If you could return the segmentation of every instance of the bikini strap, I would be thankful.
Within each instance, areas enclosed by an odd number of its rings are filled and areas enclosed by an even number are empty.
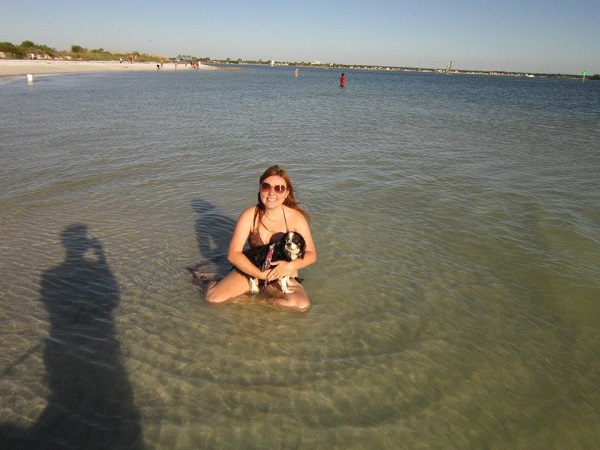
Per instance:
[[[286,233],[290,231],[289,230],[288,228],[285,212],[285,210],[282,204],[282,209],[285,223],[286,227]]]

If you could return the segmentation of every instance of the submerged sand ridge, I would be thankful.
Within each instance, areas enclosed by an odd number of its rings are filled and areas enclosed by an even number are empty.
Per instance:
[[[14,76],[31,74],[36,75],[71,73],[98,72],[129,71],[172,70],[214,70],[219,68],[202,64],[196,69],[192,69],[190,64],[180,62],[176,65],[172,62],[165,62],[161,69],[157,69],[157,63],[153,62],[145,63],[134,63],[114,61],[75,61],[53,60],[28,60],[0,59],[0,76]]]

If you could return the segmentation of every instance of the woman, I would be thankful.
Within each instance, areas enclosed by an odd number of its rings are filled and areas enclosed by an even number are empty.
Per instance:
[[[287,275],[293,278],[298,277],[298,270],[308,266],[316,261],[316,250],[307,220],[308,214],[298,206],[294,197],[294,191],[288,172],[276,165],[267,169],[260,178],[258,197],[258,204],[243,211],[238,220],[230,244],[227,258],[236,268],[223,279],[208,286],[206,293],[206,300],[211,303],[221,303],[250,291],[249,276],[267,281],[276,288],[277,294],[273,301],[275,304],[305,311],[310,307],[310,302],[303,286],[296,282],[293,287],[294,293],[283,294],[278,280]],[[271,263],[272,267],[263,272],[258,268],[242,253],[246,242],[255,247],[271,243],[280,239],[286,231],[294,231],[300,233],[306,241],[305,258],[292,261],[276,261]]]

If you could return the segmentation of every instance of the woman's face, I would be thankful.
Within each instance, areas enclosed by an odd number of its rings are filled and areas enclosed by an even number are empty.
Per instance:
[[[262,202],[266,208],[272,208],[280,206],[287,197],[289,193],[286,181],[281,177],[274,175],[265,179],[259,187],[260,191],[260,197]]]

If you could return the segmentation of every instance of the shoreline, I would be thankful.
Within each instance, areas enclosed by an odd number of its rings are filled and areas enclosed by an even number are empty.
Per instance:
[[[157,69],[157,63],[153,62],[143,63],[134,63],[114,61],[76,61],[54,60],[32,60],[0,59],[0,77],[26,76],[27,74],[36,75],[44,75],[76,73],[129,71],[186,70],[219,70],[215,66],[201,65],[196,69],[192,69],[191,66],[181,62],[176,67],[174,63],[170,62],[164,63],[162,69]]]

